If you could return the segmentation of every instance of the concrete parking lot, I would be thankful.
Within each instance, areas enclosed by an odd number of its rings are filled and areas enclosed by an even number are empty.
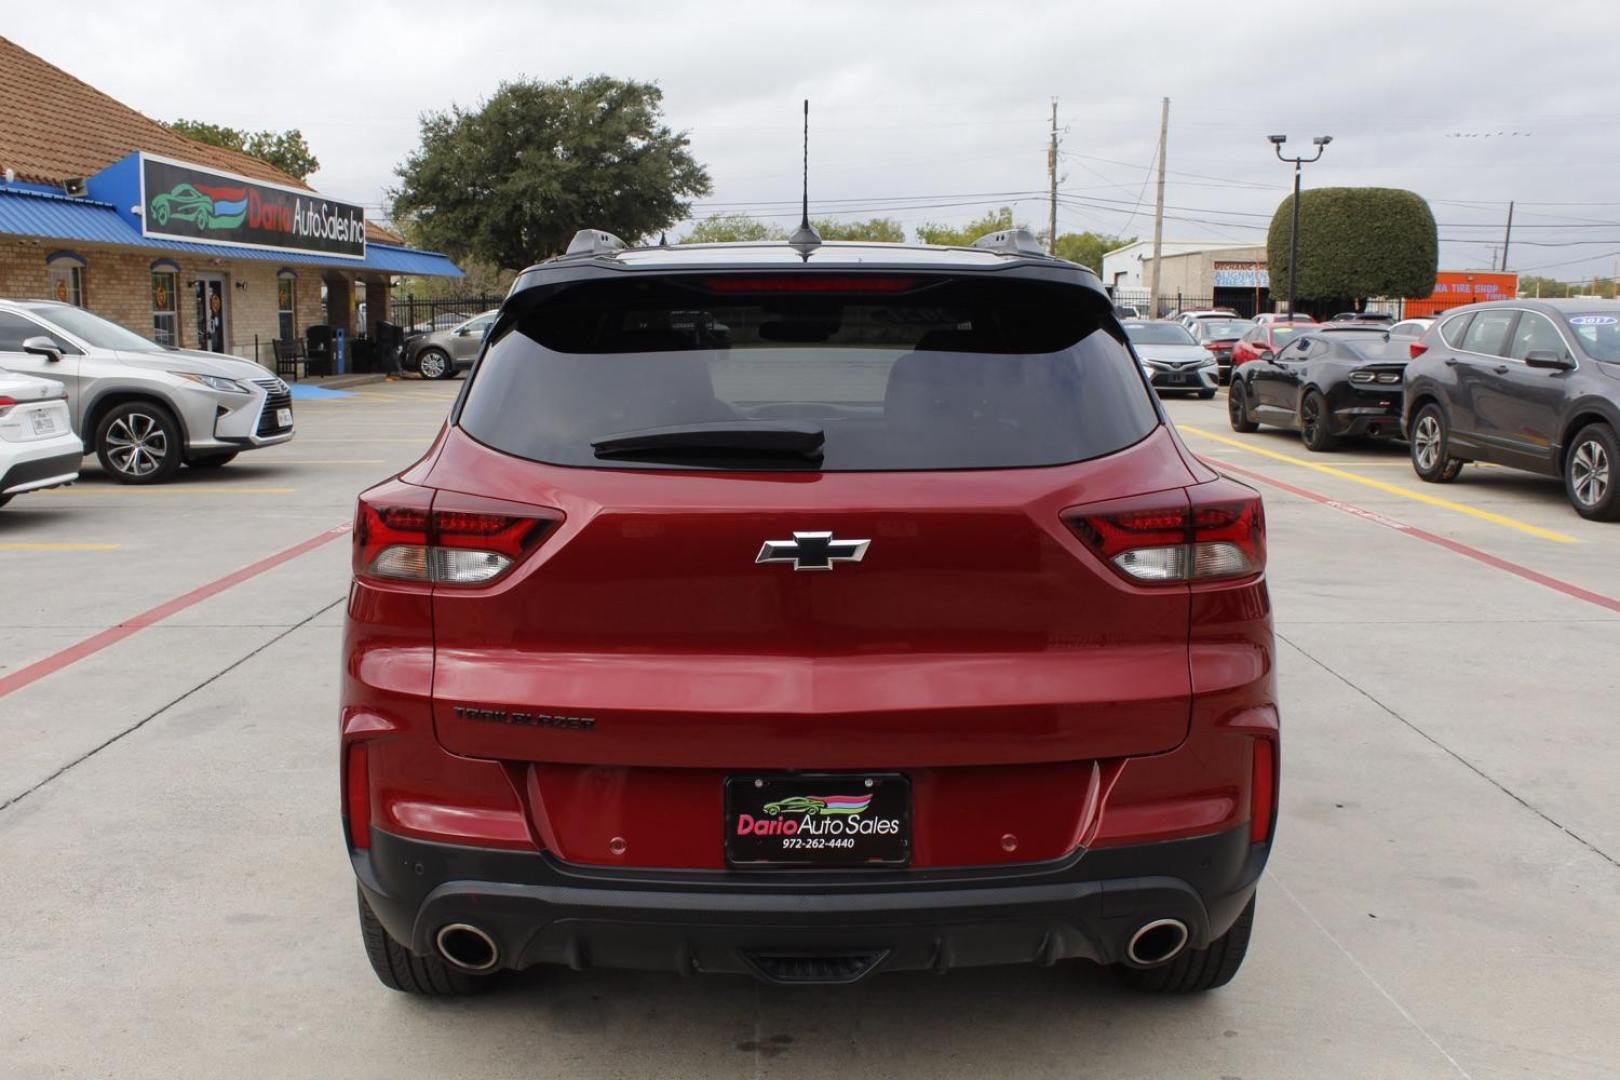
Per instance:
[[[1599,1077],[1620,1075],[1620,709],[1620,529],[1577,518],[1556,482],[1474,467],[1448,488],[1418,484],[1400,446],[1352,445],[1336,455],[1312,455],[1286,433],[1232,434],[1223,399],[1169,403],[1190,445],[1266,494],[1285,721],[1283,815],[1248,963],[1231,987],[1193,1000],[1135,996],[1094,968],[1004,969],[878,978],[849,989],[784,990],[731,979],[603,972],[532,971],[477,999],[428,1003],[384,991],[365,964],[337,815],[335,687],[353,494],[413,460],[435,432],[458,384],[403,383],[363,388],[346,398],[300,403],[297,440],[157,489],[117,488],[91,469],[74,488],[20,498],[0,513],[0,938],[0,1077],[858,1077]]]

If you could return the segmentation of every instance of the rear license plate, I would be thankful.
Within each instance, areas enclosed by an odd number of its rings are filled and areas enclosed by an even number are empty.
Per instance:
[[[279,427],[291,427],[293,423],[293,413],[291,408],[279,408],[276,412],[276,422]]]
[[[726,858],[732,865],[871,866],[904,866],[910,861],[911,797],[909,779],[897,774],[839,774],[733,776],[726,780],[725,805]]]
[[[57,430],[55,419],[52,415],[41,412],[34,412],[31,417],[33,435],[40,436],[54,434]]]

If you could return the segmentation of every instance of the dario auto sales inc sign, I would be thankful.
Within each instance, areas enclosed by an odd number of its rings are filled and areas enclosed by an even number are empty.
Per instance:
[[[140,160],[142,227],[145,236],[260,248],[317,253],[362,260],[366,254],[364,212],[360,206],[339,202],[311,191],[260,182],[175,161],[143,155]]]

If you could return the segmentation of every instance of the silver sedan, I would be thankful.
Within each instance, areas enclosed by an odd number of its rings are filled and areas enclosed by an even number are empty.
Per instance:
[[[471,367],[483,342],[484,335],[495,319],[496,311],[491,310],[472,317],[452,327],[406,339],[404,365],[407,370],[414,367],[425,379],[452,379],[456,373]]]

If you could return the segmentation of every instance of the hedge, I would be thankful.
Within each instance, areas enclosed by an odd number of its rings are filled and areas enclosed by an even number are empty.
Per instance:
[[[1365,187],[1312,189],[1302,192],[1300,207],[1299,263],[1296,290],[1299,300],[1360,299],[1377,296],[1398,297],[1427,296],[1432,292],[1438,265],[1438,241],[1435,221],[1426,201],[1412,191]],[[1288,196],[1276,210],[1270,226],[1267,244],[1272,293],[1279,299],[1286,298],[1293,196]]]

